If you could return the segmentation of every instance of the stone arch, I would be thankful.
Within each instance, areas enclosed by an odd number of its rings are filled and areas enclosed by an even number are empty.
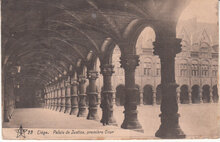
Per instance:
[[[137,54],[136,51],[136,47],[137,41],[140,35],[144,30],[145,28],[149,28],[153,29],[153,30],[156,36],[158,32],[159,34],[159,31],[157,27],[157,23],[155,22],[149,22],[149,20],[136,19],[134,20],[128,24],[128,25],[125,30],[123,34],[123,37],[124,41],[126,44],[127,45],[125,49],[123,47],[122,50],[123,50],[122,54],[132,54],[136,55]],[[130,48],[127,48],[128,47]]]
[[[180,88],[180,103],[183,104],[188,104],[189,102],[189,93],[188,89],[189,91],[188,85],[182,85]]]
[[[214,103],[218,103],[219,98],[217,85],[214,85],[212,88],[212,92],[213,98],[212,98]]]
[[[116,89],[116,105],[119,106],[123,106],[125,101],[125,85],[121,84],[117,86]]]
[[[199,85],[193,85],[192,88],[192,97],[191,95],[192,99],[192,103],[200,103],[200,89]]]
[[[153,105],[153,89],[152,85],[147,84],[147,85],[144,86],[143,93],[143,104],[146,105]]]
[[[205,84],[202,88],[202,99],[204,103],[209,103],[210,101],[210,86],[206,84],[206,86]]]
[[[162,93],[161,90],[162,92],[161,88],[162,90],[161,85],[160,83],[156,88],[156,104],[161,104],[162,94]]]

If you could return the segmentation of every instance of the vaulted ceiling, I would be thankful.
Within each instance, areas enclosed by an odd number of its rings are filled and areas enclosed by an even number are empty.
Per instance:
[[[43,86],[65,72],[68,71],[71,65],[75,69],[78,60],[87,61],[88,54],[92,52],[94,56],[101,57],[104,51],[100,50],[106,40],[112,39],[110,40],[116,44],[124,39],[123,34],[130,23],[136,19],[153,20],[157,21],[166,20],[177,19],[185,5],[187,0],[6,0],[2,2],[2,59],[3,71],[8,74],[16,74],[15,77],[18,82],[27,82]],[[21,69],[20,73],[14,73],[20,65]]]

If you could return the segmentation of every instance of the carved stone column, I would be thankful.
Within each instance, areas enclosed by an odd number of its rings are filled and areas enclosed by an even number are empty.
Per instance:
[[[47,89],[44,89],[44,92],[45,104],[44,108],[47,108],[48,106],[48,102]]]
[[[49,86],[48,93],[48,103],[49,101],[48,109],[51,109],[51,88]]]
[[[80,75],[78,76],[79,88],[79,93],[78,91],[79,95],[78,93],[79,99],[79,103],[78,101],[79,105],[79,110],[77,116],[78,117],[85,117],[86,115],[86,95],[85,93],[86,89],[85,90],[86,77],[84,75]]]
[[[135,86],[135,70],[137,65],[138,67],[139,63],[139,56],[135,55],[127,55],[123,57],[121,57],[121,66],[124,68],[125,72],[125,98],[124,109],[125,107],[124,116],[124,120],[121,126],[121,128],[128,129],[132,129],[136,131],[143,132],[142,126],[141,125],[138,120],[137,115],[138,111],[137,110],[137,106],[138,90]]]
[[[157,105],[156,102],[156,90],[157,89],[153,88],[153,105]]]
[[[213,90],[211,86],[209,92],[210,90],[210,103],[213,103]]]
[[[189,87],[188,91],[189,97],[189,104],[192,104],[192,91]]]
[[[60,81],[59,88],[59,107],[58,111],[61,112],[62,108],[62,88],[61,83]]]
[[[65,101],[66,103],[65,98],[66,100],[65,96],[66,94],[64,93],[66,92],[65,89],[66,91],[65,86],[64,80],[62,80],[61,87],[61,107],[60,112],[65,112],[66,106]]]
[[[54,88],[54,106],[53,110],[55,111],[57,108],[57,87],[55,83]]]
[[[140,106],[144,105],[143,104],[143,91],[140,91]]]
[[[59,81],[57,88],[57,95],[58,93],[57,98],[57,110],[55,111],[60,111],[61,107],[61,92],[60,83]]]
[[[70,115],[76,115],[78,111],[78,94],[77,96],[78,91],[78,87],[77,76],[76,77],[75,73],[71,79],[71,93],[70,91],[71,95],[71,110]]]
[[[65,81],[65,109],[64,113],[66,113],[70,114],[71,110],[71,86],[70,82],[71,84],[70,80],[70,76],[69,75]]]
[[[103,89],[101,94],[102,96],[101,105],[100,105],[102,109],[102,116],[101,123],[106,124],[117,126],[117,124],[113,116],[113,98],[114,92],[112,88],[112,81],[111,83],[112,74],[114,73],[113,68],[114,70],[114,66],[110,64],[106,64],[101,66],[101,73],[103,76]]]
[[[89,101],[89,106],[88,110],[89,110],[88,114],[87,119],[92,120],[98,120],[99,118],[97,112],[97,100],[98,96],[97,96],[98,94],[96,88],[96,80],[98,77],[98,72],[93,70],[89,70],[87,73],[87,77],[89,80],[89,89],[87,93],[87,94]]]
[[[116,105],[116,92],[117,91],[113,90],[113,94],[112,99],[113,99],[112,102],[114,108]]]
[[[56,106],[54,110],[57,111],[58,109],[58,102],[59,104],[58,95],[59,97],[58,93],[59,89],[58,88],[58,84],[56,84],[55,94],[56,94],[55,98]]]
[[[154,42],[154,46],[155,46],[154,50],[154,54],[159,56],[161,63],[161,85],[162,95],[161,110],[161,114],[159,115],[161,118],[161,124],[159,129],[156,133],[155,135],[156,137],[165,138],[185,138],[185,135],[181,129],[179,125],[179,119],[180,115],[178,113],[177,92],[176,90],[178,86],[176,83],[175,78],[175,55],[181,51],[181,39],[178,39],[174,37],[167,37],[160,40],[159,39]]]
[[[199,102],[202,103],[203,103],[203,98],[202,94],[203,90],[202,87],[199,87]]]

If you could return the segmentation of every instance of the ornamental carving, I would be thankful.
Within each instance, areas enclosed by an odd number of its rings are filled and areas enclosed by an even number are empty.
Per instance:
[[[88,71],[87,74],[87,78],[89,79],[96,80],[98,77],[98,72],[96,71]]]
[[[102,65],[101,68],[101,74],[103,74],[105,76],[111,76],[114,72],[114,65],[108,64],[104,64],[106,65]]]
[[[161,57],[175,57],[177,53],[180,53],[181,51],[181,45],[182,47],[181,43],[182,39],[170,37],[166,37],[166,38],[159,39],[154,42],[153,41],[154,49],[154,55],[159,55]]]
[[[78,82],[81,83],[85,83],[86,81],[86,77],[83,75],[79,75],[78,78]]]
[[[121,67],[122,67],[126,70],[124,71],[133,70],[134,71],[139,64],[139,60],[140,62],[139,57],[138,55],[127,55],[124,57],[119,58],[121,59],[120,64],[121,62]]]

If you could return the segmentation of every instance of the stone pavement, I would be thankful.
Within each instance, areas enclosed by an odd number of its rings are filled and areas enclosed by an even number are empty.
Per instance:
[[[21,123],[24,128],[44,128],[67,129],[103,129],[116,130],[122,134],[132,136],[136,136],[148,138],[155,138],[154,135],[158,129],[160,125],[160,120],[158,116],[160,113],[160,108],[159,104],[154,106],[138,106],[138,117],[141,124],[144,130],[144,133],[141,133],[130,130],[121,129],[120,126],[122,123],[124,116],[123,111],[125,107],[114,107],[114,116],[119,126],[103,126],[100,122],[92,120],[88,120],[85,118],[79,118],[74,115],[70,115],[50,110],[47,109],[37,108],[15,109],[14,113],[10,122],[8,123],[3,123],[3,127],[10,128],[18,128]],[[179,113],[181,114],[180,121],[180,126],[187,136],[187,138],[213,138],[219,137],[220,131],[220,104],[179,104]],[[101,109],[99,108],[98,114],[101,120]],[[117,134],[114,135],[117,136]]]

